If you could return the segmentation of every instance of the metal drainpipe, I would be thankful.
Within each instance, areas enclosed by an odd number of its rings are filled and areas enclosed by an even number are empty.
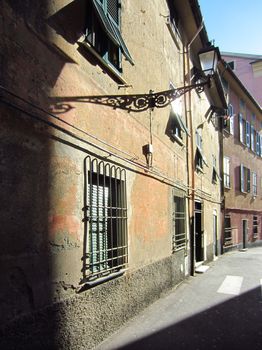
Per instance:
[[[188,99],[185,98],[186,124],[189,124],[190,134],[190,156],[189,158],[188,145],[188,139],[187,142],[187,161],[188,183],[188,187],[191,188],[191,195],[188,200],[191,201],[191,212],[189,209],[189,224],[191,219],[190,232],[190,247],[191,255],[190,253],[191,267],[191,275],[194,276],[195,272],[195,251],[196,247],[195,234],[194,209],[195,211],[195,178],[194,155],[194,140],[192,114],[192,104],[191,89],[188,93]],[[186,69],[187,71],[187,82],[189,85],[191,81],[190,62],[189,58],[190,54],[190,49],[193,42],[197,37],[202,29],[204,25],[203,21],[193,37],[187,44],[184,48],[183,63],[183,70],[184,87],[186,84]],[[190,177],[189,172],[191,169],[191,185],[190,182]],[[191,162],[191,168],[189,167]]]

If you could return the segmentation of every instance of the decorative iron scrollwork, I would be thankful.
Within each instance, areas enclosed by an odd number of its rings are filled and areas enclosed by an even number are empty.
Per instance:
[[[98,104],[109,106],[115,109],[118,108],[134,112],[140,112],[149,109],[166,107],[168,105],[174,100],[178,98],[186,93],[191,90],[195,89],[199,93],[204,90],[204,86],[210,82],[206,81],[201,83],[182,87],[175,89],[168,90],[155,93],[153,92],[147,94],[121,95],[109,95],[91,96],[81,97],[77,98],[77,101],[82,102]]]

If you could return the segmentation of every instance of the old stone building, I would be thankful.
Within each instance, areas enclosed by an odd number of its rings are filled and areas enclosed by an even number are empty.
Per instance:
[[[154,95],[159,92],[195,84],[200,66],[197,53],[207,45],[208,38],[197,1],[178,1],[154,0],[154,7],[151,1],[133,0],[111,1],[107,0],[42,0],[37,2],[3,0],[1,15],[1,118],[1,192],[2,204],[0,213],[1,233],[0,269],[2,278],[0,290],[1,310],[1,348],[30,349],[86,349],[94,346],[149,304],[194,272],[196,263],[210,261],[220,253],[221,167],[221,117],[226,104],[217,73],[201,94],[193,88],[170,103],[167,94]],[[151,97],[156,97],[154,106]]]

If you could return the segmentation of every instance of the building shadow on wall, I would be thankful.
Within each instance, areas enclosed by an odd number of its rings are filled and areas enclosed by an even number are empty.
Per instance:
[[[46,109],[50,109],[49,100],[50,93],[66,63],[74,63],[71,59],[52,44],[46,26],[46,21],[43,17],[50,5],[50,0],[41,0],[33,4],[29,1],[6,1],[1,8],[4,15],[4,40],[0,44],[0,51],[5,52],[4,69],[1,70],[1,92],[0,107],[1,111],[0,150],[1,165],[0,170],[1,195],[2,203],[0,211],[1,234],[0,249],[0,273],[1,277],[0,298],[1,305],[0,318],[0,349],[54,349],[58,347],[56,315],[48,309],[54,300],[54,246],[50,232],[50,216],[55,210],[51,202],[53,195],[51,191],[55,171],[51,163],[53,144],[51,140],[52,129],[40,121],[49,119],[43,110],[33,108],[32,102]]]
[[[262,305],[261,300],[261,292],[260,288],[256,288],[250,291],[204,311],[141,339],[118,348],[119,350],[140,349],[177,349],[182,350],[197,349],[201,350],[212,349],[248,349],[257,350],[261,349],[262,344],[261,329]],[[163,313],[162,318],[166,317]]]

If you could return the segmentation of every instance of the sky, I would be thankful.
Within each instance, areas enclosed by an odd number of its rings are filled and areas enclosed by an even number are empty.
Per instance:
[[[215,40],[215,46],[218,46],[221,52],[248,53],[246,54],[262,55],[262,0],[198,0],[200,6],[206,29],[210,41]]]

